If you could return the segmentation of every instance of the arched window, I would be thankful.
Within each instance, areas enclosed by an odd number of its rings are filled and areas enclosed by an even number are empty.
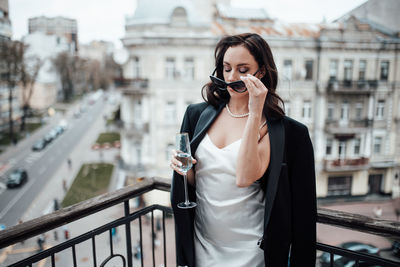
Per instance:
[[[186,10],[182,7],[176,7],[172,13],[171,18],[171,24],[174,26],[186,26],[187,24],[187,14]]]

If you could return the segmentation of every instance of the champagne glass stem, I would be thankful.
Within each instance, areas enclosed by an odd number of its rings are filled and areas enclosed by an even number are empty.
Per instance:
[[[188,197],[187,181],[187,174],[188,173],[184,172],[184,183],[185,199],[185,205],[187,205],[187,207],[190,203]]]

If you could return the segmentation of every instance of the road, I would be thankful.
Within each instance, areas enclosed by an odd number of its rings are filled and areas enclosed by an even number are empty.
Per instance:
[[[82,114],[80,118],[73,118],[71,111],[65,118],[68,122],[68,129],[43,150],[40,152],[32,152],[31,147],[36,141],[58,123],[62,116],[59,115],[50,121],[49,124],[26,140],[10,153],[7,153],[7,158],[0,158],[0,162],[2,161],[8,172],[13,169],[20,167],[25,168],[28,172],[29,177],[28,182],[20,188],[3,190],[0,195],[0,223],[4,224],[8,227],[16,224],[20,218],[27,210],[32,202],[38,194],[46,192],[41,192],[50,178],[52,177],[62,164],[67,164],[67,159],[79,140],[92,125],[95,120],[102,114],[103,100],[99,99],[96,103],[88,107],[86,112]]]

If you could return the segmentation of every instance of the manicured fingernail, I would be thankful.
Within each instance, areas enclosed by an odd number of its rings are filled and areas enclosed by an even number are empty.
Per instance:
[[[180,161],[178,164],[181,168],[182,164]]]
[[[240,79],[245,79],[247,77],[243,76],[240,76]]]

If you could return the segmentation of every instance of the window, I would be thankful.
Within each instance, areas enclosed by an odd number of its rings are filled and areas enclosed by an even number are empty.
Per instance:
[[[334,116],[334,114],[335,104],[333,102],[329,102],[328,104],[327,115],[328,120],[333,120]]]
[[[388,80],[389,70],[389,61],[382,61],[380,67],[380,80],[382,81],[386,81]]]
[[[175,148],[173,144],[172,145],[171,143],[167,145],[166,150],[166,160],[169,161],[171,157],[171,153],[172,153],[171,151]]]
[[[380,154],[381,152],[382,141],[382,137],[374,137],[374,153]]]
[[[358,77],[360,81],[364,81],[366,78],[366,73],[367,61],[365,60],[360,60],[359,63],[359,77]]]
[[[135,99],[134,104],[133,113],[134,111],[134,123],[137,125],[141,125],[142,121],[142,101],[139,99]]]
[[[305,101],[303,102],[302,115],[303,119],[311,119],[311,102],[309,101]]]
[[[363,105],[362,103],[356,103],[355,110],[355,117],[357,120],[361,120],[362,119]]]
[[[133,78],[140,78],[140,62],[139,57],[135,56],[133,58]]]
[[[338,60],[330,60],[329,70],[330,80],[337,80],[338,68]]]
[[[339,157],[340,159],[344,159],[346,156],[346,141],[339,141],[338,152]]]
[[[328,177],[328,196],[351,195],[351,190],[352,176],[330,176],[332,177]]]
[[[165,71],[166,69],[166,78],[172,80],[176,77],[175,62],[175,58],[174,58],[168,57],[170,58],[166,58]]]
[[[306,60],[305,63],[305,69],[306,71],[305,80],[312,80],[313,78],[313,60]]]
[[[340,119],[342,120],[346,120],[344,121],[348,120],[349,106],[347,102],[343,102],[341,106]]]
[[[142,163],[142,151],[141,144],[140,142],[136,142],[134,143],[136,158],[136,163],[137,165],[141,165]]]
[[[359,155],[360,152],[361,140],[360,138],[356,138],[355,140],[354,138],[354,155]]]
[[[169,101],[166,103],[165,112],[165,121],[167,124],[171,124],[175,123],[176,117],[176,106],[174,101]]]
[[[283,74],[287,79],[291,80],[292,78],[292,60],[284,60],[284,65]]]
[[[327,139],[326,142],[326,155],[331,155],[332,153],[333,140],[331,139]]]
[[[344,63],[344,81],[351,81],[352,79],[353,65],[353,61],[351,60],[345,60]]]
[[[291,107],[290,102],[285,102],[284,104],[285,110],[285,114],[288,116],[290,116],[291,111]]]
[[[184,79],[187,80],[193,80],[194,78],[194,59],[192,58],[185,58],[184,63]]]
[[[385,100],[379,100],[377,104],[376,111],[376,119],[383,119],[384,115]]]

